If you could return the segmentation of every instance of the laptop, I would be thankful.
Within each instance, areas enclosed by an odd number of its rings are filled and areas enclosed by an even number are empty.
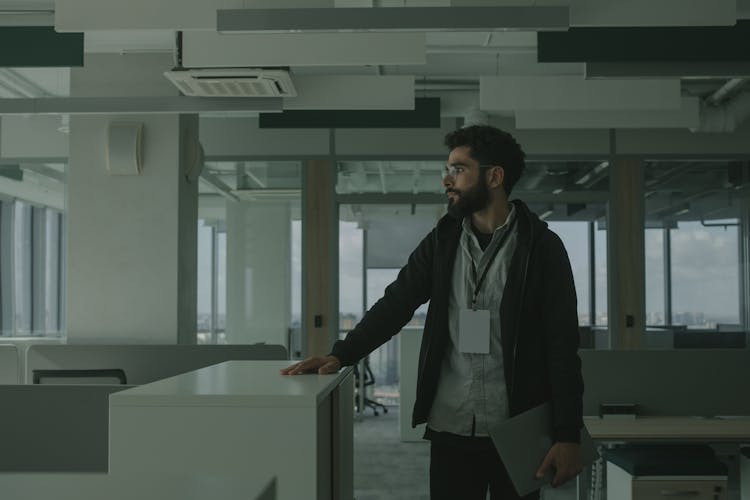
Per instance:
[[[509,476],[518,494],[524,496],[550,483],[554,476],[554,471],[551,467],[542,479],[536,479],[536,472],[542,463],[552,445],[551,405],[547,403],[531,409],[502,422],[490,430],[490,436],[497,451],[507,470]],[[581,440],[580,445],[581,457],[584,467],[592,463],[599,455],[595,444],[584,426],[581,430]]]

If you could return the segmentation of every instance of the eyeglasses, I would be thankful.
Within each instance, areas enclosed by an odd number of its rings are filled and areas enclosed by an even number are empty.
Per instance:
[[[463,173],[466,169],[466,167],[458,165],[446,165],[443,171],[445,176],[449,177],[455,180],[459,174]],[[491,165],[481,164],[477,166],[481,169],[485,169],[492,168],[498,165]]]
[[[444,166],[444,175],[455,180],[460,173],[464,172],[465,168],[461,166],[449,165]]]

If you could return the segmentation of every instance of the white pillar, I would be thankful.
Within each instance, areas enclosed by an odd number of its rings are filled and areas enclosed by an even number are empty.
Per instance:
[[[197,183],[188,181],[184,173],[190,158],[191,144],[198,139],[198,115],[145,114],[116,116],[108,115],[73,116],[70,121],[70,158],[67,195],[68,229],[67,332],[69,343],[195,343],[197,296]],[[71,96],[132,96],[177,95],[161,73],[173,65],[169,54],[121,55],[87,55],[86,67],[71,71]],[[138,175],[116,176],[107,171],[107,126],[116,119],[143,123],[143,171]]]
[[[291,319],[291,210],[289,202],[242,201],[227,203],[227,318],[226,328],[227,342],[232,344],[263,342],[286,345]]]

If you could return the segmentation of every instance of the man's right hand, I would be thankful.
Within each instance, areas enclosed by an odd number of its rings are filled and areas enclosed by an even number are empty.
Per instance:
[[[325,357],[310,357],[302,361],[280,370],[280,373],[284,375],[295,375],[307,373],[329,374],[338,372],[341,367],[339,359],[333,356],[327,356]]]

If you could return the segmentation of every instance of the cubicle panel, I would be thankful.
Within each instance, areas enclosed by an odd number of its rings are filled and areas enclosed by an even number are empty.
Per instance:
[[[131,387],[122,385],[75,385],[71,386],[55,385],[0,385],[0,427],[3,431],[3,438],[0,447],[0,472],[106,472],[108,468],[108,443],[109,395]]]
[[[18,350],[16,346],[11,344],[2,344],[0,347],[0,384],[19,384],[19,363]]]
[[[638,405],[640,416],[691,416],[750,415],[750,401],[747,384],[750,379],[750,351],[734,349],[635,351],[580,351],[585,388],[584,395],[584,415],[598,415],[600,403],[634,403]]]
[[[252,345],[66,345],[37,345],[30,347],[27,353],[25,383],[32,383],[34,370],[122,369],[127,377],[128,384],[139,385],[152,382],[208,366],[231,360],[281,360],[288,359],[286,349],[279,345],[254,344]]]
[[[717,331],[705,331],[677,330],[674,335],[674,348],[679,349],[737,348],[746,348],[746,333],[742,331],[721,330]]]

